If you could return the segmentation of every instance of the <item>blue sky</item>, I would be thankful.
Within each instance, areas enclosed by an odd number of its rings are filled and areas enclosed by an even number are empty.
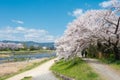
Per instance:
[[[85,11],[91,9],[98,9],[100,8],[99,3],[103,2],[105,0],[0,0],[0,40],[19,40],[26,41],[26,40],[30,41],[45,42],[49,42],[53,41],[57,38],[61,36],[66,28],[67,24],[72,21],[75,17],[76,16],[74,12],[81,9],[83,11]]]

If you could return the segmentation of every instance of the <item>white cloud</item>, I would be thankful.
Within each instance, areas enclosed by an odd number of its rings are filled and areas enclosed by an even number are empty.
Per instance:
[[[26,29],[24,28],[20,26],[21,27],[17,27],[16,30],[19,31],[24,31]]]
[[[71,15],[75,17],[78,17],[83,14],[83,10],[81,9],[77,9],[75,10],[71,13],[72,12],[68,12],[68,15]]]
[[[52,42],[57,38],[54,36],[49,34],[49,32],[45,30],[41,29],[26,28],[24,27],[15,27],[17,28],[9,27],[9,26],[3,29],[0,29],[0,36],[1,40],[13,40],[22,41],[20,40],[25,41],[29,41],[44,42]]]
[[[108,8],[117,9],[119,11],[120,4],[120,0],[107,0],[109,1],[105,1],[99,4],[100,6],[104,8]]]
[[[14,20],[13,18],[12,22],[20,24],[24,24],[24,22],[20,20]]]
[[[113,0],[108,0],[110,1],[105,1],[99,4],[100,6],[105,8],[111,6],[113,2]]]

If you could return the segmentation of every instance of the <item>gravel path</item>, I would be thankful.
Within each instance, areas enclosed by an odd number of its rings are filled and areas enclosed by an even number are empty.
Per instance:
[[[87,58],[83,58],[83,60],[85,60],[94,70],[104,78],[106,79],[104,80],[120,80],[120,74],[119,74],[114,70],[107,65],[100,63],[98,60],[94,59]]]
[[[52,73],[49,69],[52,65],[53,64],[55,59],[53,59],[49,61],[31,70],[25,72],[12,77],[6,80],[20,80],[25,77],[30,76],[34,77],[33,78],[33,80],[58,80]]]

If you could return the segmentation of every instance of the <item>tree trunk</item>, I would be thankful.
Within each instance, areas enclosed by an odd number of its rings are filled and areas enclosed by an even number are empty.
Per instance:
[[[115,44],[114,45],[115,58],[116,60],[120,60],[120,54],[119,50],[117,46],[119,43],[119,34],[117,34],[118,32],[119,25],[120,21],[120,17],[119,16],[118,20],[115,31],[114,35],[115,33],[116,35],[116,39],[117,39]]]
[[[120,60],[120,55],[119,50],[115,45],[114,48],[115,60]]]

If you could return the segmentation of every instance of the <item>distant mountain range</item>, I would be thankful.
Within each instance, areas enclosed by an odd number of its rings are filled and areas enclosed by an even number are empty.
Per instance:
[[[32,41],[13,41],[7,40],[4,40],[0,41],[0,42],[9,43],[13,43],[20,44],[18,43],[24,44],[28,47],[33,46],[38,46],[43,47],[54,48],[54,42],[52,42],[40,43]]]

